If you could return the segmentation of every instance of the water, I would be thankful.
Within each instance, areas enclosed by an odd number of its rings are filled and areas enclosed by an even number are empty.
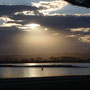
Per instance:
[[[33,68],[35,67],[0,67],[0,78],[20,78],[29,77],[27,78],[32,77],[44,77],[59,76],[63,76],[78,75],[90,75],[90,68],[44,68],[42,71],[40,67],[36,68],[38,67]],[[45,64],[41,63],[25,63],[21,64],[16,64],[20,66],[21,65],[26,65],[24,66],[28,65],[32,65],[30,66],[35,65],[46,65],[49,64],[47,65],[58,64],[64,64],[65,65],[70,64],[68,63],[46,63],[48,64],[44,63]],[[81,66],[90,67],[90,64],[88,63],[84,63],[86,64],[82,63],[75,63],[77,64],[73,63],[70,63],[71,64],[69,65],[74,65]]]

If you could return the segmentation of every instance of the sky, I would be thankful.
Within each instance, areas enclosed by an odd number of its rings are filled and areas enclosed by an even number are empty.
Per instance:
[[[63,0],[0,0],[0,55],[30,55],[34,57],[37,56],[45,57],[52,56],[68,56],[66,55],[72,56],[76,56],[89,55],[90,51],[90,9],[88,8],[72,5],[69,3]]]

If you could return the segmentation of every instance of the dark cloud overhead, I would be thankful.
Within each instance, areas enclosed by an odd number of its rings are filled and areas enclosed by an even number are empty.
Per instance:
[[[33,6],[21,5],[0,5],[0,16],[7,16],[15,14],[17,12],[26,11],[30,10],[28,11],[32,10],[30,11],[34,10],[32,11],[39,9]]]
[[[23,20],[23,21],[19,23],[23,24],[27,24],[32,22],[41,24],[41,25],[50,27],[60,29],[74,28],[85,27],[90,27],[90,17],[88,16],[89,17],[85,16],[79,16],[81,17],[75,16],[70,15],[72,16],[69,15],[65,16],[45,16],[47,17],[41,16],[32,16],[20,15],[16,15],[11,17],[13,18],[11,19],[18,20]]]

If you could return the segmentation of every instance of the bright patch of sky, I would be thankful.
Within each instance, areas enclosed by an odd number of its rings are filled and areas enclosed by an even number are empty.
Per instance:
[[[61,9],[50,13],[54,14],[52,13],[57,13],[64,14],[62,13],[69,14],[86,14],[90,13],[90,9],[89,8],[77,6],[68,4],[68,5]]]
[[[1,19],[0,20],[0,25],[2,25],[4,21]]]
[[[48,1],[54,1],[52,0],[0,0],[0,4],[5,5],[9,5],[7,4],[12,5],[30,5],[32,1],[33,2]]]

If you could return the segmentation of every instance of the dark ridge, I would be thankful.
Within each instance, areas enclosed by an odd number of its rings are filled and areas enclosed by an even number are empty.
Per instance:
[[[90,0],[64,0],[74,5],[82,6],[85,7],[90,8]]]

